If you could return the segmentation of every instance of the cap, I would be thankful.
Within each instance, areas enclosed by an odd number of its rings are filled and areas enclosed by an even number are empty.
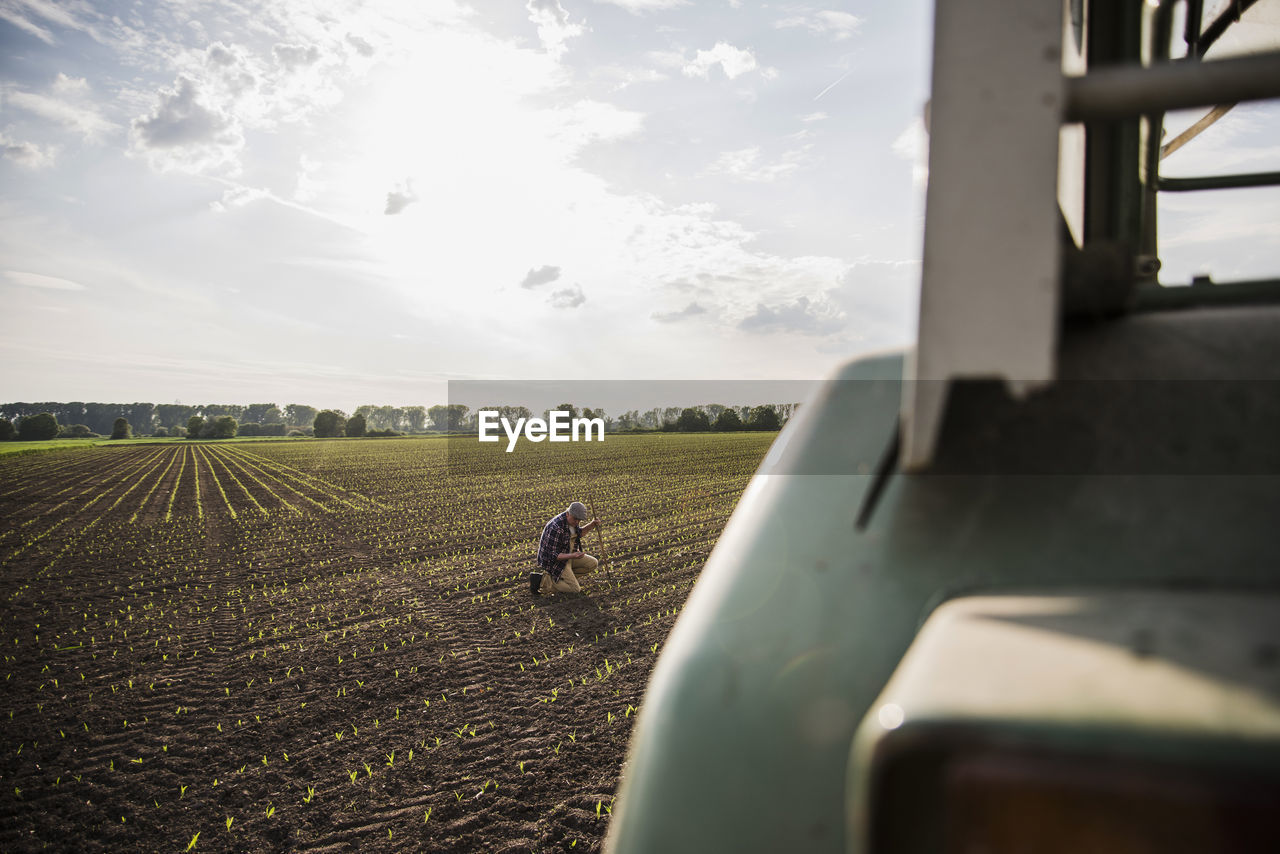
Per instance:
[[[580,502],[573,502],[567,509],[568,513],[578,519],[585,520],[588,518],[588,512],[586,507]]]

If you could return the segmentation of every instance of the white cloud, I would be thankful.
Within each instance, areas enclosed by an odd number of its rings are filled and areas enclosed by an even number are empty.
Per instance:
[[[776,161],[771,163],[761,163],[760,148],[756,146],[724,152],[707,169],[708,173],[727,175],[738,180],[765,183],[775,181],[791,174],[800,168],[807,160],[811,145],[806,145],[786,152]]]
[[[314,45],[275,44],[272,49],[272,53],[280,64],[290,71],[303,67],[314,65],[320,60],[321,56],[319,49]]]
[[[718,42],[709,50],[698,50],[694,59],[683,66],[682,71],[686,76],[708,79],[710,70],[718,64],[726,76],[731,80],[758,68],[757,60],[751,51],[738,48],[724,42]]]
[[[688,5],[688,0],[594,0],[598,3],[617,6],[635,14],[673,9]]]
[[[548,301],[553,308],[577,308],[587,300],[579,284],[574,286],[556,291],[551,294]]]
[[[825,335],[841,330],[845,324],[845,314],[823,299],[811,301],[808,297],[802,296],[790,302],[771,307],[757,302],[755,312],[739,322],[739,329],[754,333],[768,333],[791,332],[809,335]]]
[[[922,117],[917,117],[902,131],[892,144],[892,150],[898,157],[911,163],[913,184],[918,188],[926,185],[928,178],[928,136]]]
[[[349,32],[345,37],[345,41],[353,47],[360,56],[367,58],[373,57],[375,50],[374,46],[367,40]]]
[[[243,186],[235,186],[225,190],[220,200],[209,204],[212,211],[223,214],[233,208],[242,207],[259,200],[270,198],[270,193],[265,190]]]
[[[24,31],[49,45],[54,45],[56,40],[52,32],[36,23],[16,9],[7,5],[0,6],[0,19],[8,22],[16,28]]]
[[[830,117],[826,112],[818,111],[800,117],[800,121],[807,123],[812,123],[826,120]]]
[[[315,200],[325,185],[315,177],[322,164],[303,153],[299,158],[299,162],[293,198],[298,202],[305,203]]]
[[[708,310],[696,302],[691,302],[683,309],[677,311],[657,312],[651,314],[651,318],[661,323],[672,323],[706,314]]]
[[[15,284],[26,287],[48,290],[83,291],[88,288],[77,282],[62,278],[27,272],[17,271],[5,271],[6,278]]]
[[[654,64],[660,67],[674,70],[681,69],[687,64],[687,57],[683,51],[675,50],[657,50],[653,51],[648,51],[645,55],[648,60]]]
[[[526,7],[531,21],[536,25],[539,38],[546,52],[558,61],[567,50],[567,41],[582,34],[584,30],[582,25],[570,22],[568,14],[558,0],[528,0]]]
[[[905,346],[913,337],[918,310],[920,275],[920,263],[916,261],[886,262],[863,260],[850,267],[839,279],[837,286],[824,293],[823,297],[849,317],[845,336],[851,345],[871,345],[878,348]]]
[[[553,282],[559,279],[561,272],[561,268],[557,266],[545,265],[536,269],[531,268],[521,283],[522,288],[530,289]]]
[[[59,73],[50,87],[48,95],[11,88],[5,91],[4,99],[8,104],[80,134],[87,140],[96,141],[113,129],[114,125],[103,116],[93,102],[92,94],[86,80],[82,78],[75,78]]]
[[[85,32],[98,41],[102,40],[95,27],[78,17],[77,12],[93,12],[85,3],[61,4],[45,0],[8,0],[0,5],[0,18],[49,45],[54,45],[58,41],[52,30],[35,22],[36,18],[42,19],[44,24],[52,24],[62,28]]]
[[[652,83],[661,82],[669,79],[668,75],[650,68],[635,68],[618,65],[602,65],[593,67],[590,71],[590,75],[594,79],[613,83],[612,91],[620,91],[634,84],[641,83]],[[683,59],[677,54],[674,68],[678,68],[684,63]]]
[[[24,168],[36,170],[52,166],[55,162],[57,152],[55,148],[30,142],[12,140],[0,133],[0,154]]]
[[[795,28],[804,28],[819,34],[829,34],[836,42],[850,38],[861,26],[862,20],[850,13],[839,11],[820,11],[815,13],[808,13],[786,17],[775,22],[774,27],[778,29]]]
[[[418,195],[414,192],[411,180],[406,180],[394,190],[387,193],[384,215],[395,215],[400,213],[412,203],[419,201]]]
[[[174,88],[161,91],[158,103],[150,115],[133,121],[133,140],[135,149],[144,153],[161,169],[172,168],[199,171],[230,165],[237,166],[237,158],[244,145],[244,138],[238,121],[218,108],[206,103],[196,83],[183,75],[176,80]]]

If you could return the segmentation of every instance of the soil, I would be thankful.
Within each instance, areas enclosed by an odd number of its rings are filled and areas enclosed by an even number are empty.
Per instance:
[[[632,525],[614,532],[600,573],[585,580],[583,595],[532,596],[525,581],[531,547],[526,521],[488,527],[481,542],[416,536],[407,504],[387,514],[389,495],[356,491],[334,471],[262,450],[274,466],[217,469],[225,495],[233,496],[228,470],[244,485],[224,506],[211,500],[212,460],[138,448],[108,456],[0,463],[0,591],[6,600],[0,627],[6,682],[0,713],[0,851],[595,851],[602,845],[624,768],[625,749],[656,657],[750,473],[750,464],[628,511]],[[686,515],[682,536],[673,539],[664,520],[677,500]],[[184,458],[189,469],[204,465],[198,502]]]

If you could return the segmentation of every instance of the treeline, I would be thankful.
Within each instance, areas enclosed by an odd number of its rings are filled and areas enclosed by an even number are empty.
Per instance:
[[[554,409],[569,412],[573,418],[599,418],[604,421],[606,432],[670,431],[675,432],[735,431],[744,430],[777,431],[792,416],[799,405],[795,403],[748,406],[728,406],[721,404],[706,404],[689,407],[662,407],[645,410],[632,409],[613,417],[603,409],[579,408],[569,403],[562,403]],[[451,432],[476,432],[478,428],[478,412],[483,411],[496,411],[510,423],[536,415],[546,420],[551,410],[534,413],[526,407],[497,405],[480,407],[474,413],[466,405],[455,404],[447,406],[432,407],[430,411],[434,423]]]
[[[282,408],[273,403],[240,405],[211,404],[199,406],[177,404],[31,403],[0,403],[0,440],[38,441],[59,438],[91,438],[107,436],[118,439],[142,436],[220,439],[241,436],[301,436],[334,437],[386,436],[428,432],[476,432],[479,413],[462,404],[399,407],[363,405],[350,416],[338,409],[320,410],[303,404],[290,404]],[[661,431],[692,432],[750,430],[779,430],[799,404],[728,406],[720,404],[629,410],[615,417],[602,410],[565,403],[555,407],[576,417],[603,419],[606,432]],[[496,411],[511,422],[535,415],[527,407],[497,405],[479,408]],[[541,417],[546,418],[551,410],[543,410]]]

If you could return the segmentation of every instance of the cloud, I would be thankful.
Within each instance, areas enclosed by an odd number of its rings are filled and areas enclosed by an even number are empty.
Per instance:
[[[718,64],[727,78],[731,80],[756,69],[758,65],[754,54],[749,50],[740,49],[725,42],[717,42],[711,50],[698,50],[695,58],[682,67],[682,72],[687,76],[708,79],[710,70]]]
[[[0,6],[0,19],[8,22],[16,28],[24,31],[49,45],[54,45],[56,40],[52,32],[36,23],[25,16],[17,9],[6,6]]]
[[[114,128],[113,124],[102,116],[93,102],[89,85],[84,78],[73,78],[59,72],[47,94],[12,89],[5,91],[5,101],[11,106],[21,109],[66,128],[78,132],[87,140],[97,140]]]
[[[419,198],[413,190],[411,181],[406,180],[403,185],[387,193],[384,215],[395,215],[400,213],[412,203],[419,201]]]
[[[367,58],[372,57],[375,52],[373,45],[365,39],[353,34],[349,33],[345,36],[345,41],[353,47],[360,56]]]
[[[587,300],[579,284],[574,286],[553,292],[550,296],[548,302],[555,308],[577,308]]]
[[[312,66],[320,60],[320,51],[314,44],[309,46],[285,44],[275,44],[272,49],[272,53],[280,64],[291,71],[301,67]]]
[[[234,162],[245,141],[238,122],[230,115],[206,104],[196,83],[188,77],[179,76],[173,89],[162,90],[157,106],[149,116],[133,120],[134,146],[150,155],[154,163],[162,168],[178,168],[199,171]]]
[[[846,327],[848,344],[872,345],[879,348],[906,345],[914,334],[918,311],[921,266],[919,261],[884,262],[880,261],[859,261],[840,276],[837,286],[824,292],[824,298],[849,318]]]
[[[761,163],[759,147],[752,147],[724,152],[707,169],[708,173],[727,175],[738,180],[762,183],[772,182],[793,173],[803,165],[812,146],[807,145],[784,152],[780,159],[773,163]]]
[[[617,6],[635,14],[672,9],[688,5],[688,0],[594,0],[598,3]]]
[[[825,120],[829,118],[828,114],[821,111],[817,111],[800,117],[800,121],[807,123],[811,123]]]
[[[252,202],[270,197],[270,193],[266,190],[241,186],[236,186],[225,191],[221,200],[211,203],[210,208],[217,213],[224,213],[233,208],[246,206]]]
[[[662,312],[655,312],[650,316],[655,320],[661,323],[672,323],[698,316],[707,313],[707,309],[703,307],[696,302],[692,302],[683,309],[678,311]]]
[[[5,271],[5,275],[8,280],[20,286],[49,290],[80,291],[88,290],[85,286],[79,283],[62,278],[33,273],[17,271]]]
[[[762,303],[757,303],[755,313],[741,320],[738,327],[746,332],[765,333],[792,332],[809,335],[824,335],[840,331],[845,325],[845,314],[825,300],[810,301],[808,297],[802,296],[790,303],[782,304],[772,308]]]
[[[546,265],[536,269],[530,269],[521,284],[522,288],[530,289],[554,282],[559,279],[562,269],[558,266],[552,266]]]
[[[0,133],[0,154],[26,169],[36,170],[53,165],[56,159],[56,149],[49,146],[42,146],[35,143],[10,140],[4,135]]]
[[[98,41],[103,41],[95,28],[77,18],[70,7],[74,5],[78,11],[85,11],[89,4],[60,4],[46,0],[11,0],[0,5],[0,20],[6,21],[49,45],[55,45],[57,40],[52,31],[37,23],[33,18],[41,18],[45,24],[54,24],[60,27],[85,32]]]
[[[212,65],[224,67],[228,67],[234,65],[238,62],[238,58],[231,48],[220,42],[215,42],[209,46],[206,52],[207,62]]]
[[[899,135],[890,146],[894,154],[912,164],[912,175],[913,183],[917,188],[926,186],[928,177],[928,136],[922,117],[916,117]]]
[[[558,0],[528,0],[526,7],[531,21],[536,25],[539,38],[544,48],[552,58],[559,60],[567,50],[566,41],[582,34],[585,29],[579,24],[571,23],[567,12]]]
[[[819,34],[830,34],[834,40],[841,41],[849,38],[860,28],[862,20],[850,13],[839,11],[821,11],[814,13],[798,15],[778,20],[774,24],[775,29],[804,28]]]

